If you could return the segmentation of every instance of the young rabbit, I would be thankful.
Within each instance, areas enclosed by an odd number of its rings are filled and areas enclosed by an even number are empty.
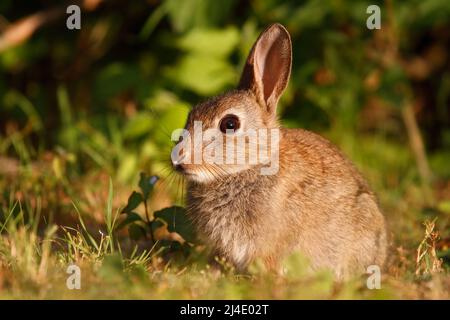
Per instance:
[[[250,52],[237,90],[218,96],[196,106],[190,112],[181,141],[175,147],[172,153],[172,161],[175,169],[187,177],[187,199],[188,213],[199,232],[216,253],[224,257],[241,270],[256,258],[262,259],[269,269],[281,271],[283,258],[296,250],[308,258],[313,269],[328,268],[340,279],[359,273],[364,273],[367,266],[374,264],[382,267],[386,254],[386,239],[385,222],[374,195],[366,182],[352,164],[334,145],[317,134],[300,129],[280,128],[276,114],[277,103],[288,82],[291,69],[292,50],[290,36],[287,30],[280,24],[272,24],[260,35]],[[229,144],[234,144],[235,149],[227,155],[243,155],[247,161],[250,146],[257,150],[269,149],[264,161],[256,163],[248,161],[219,162],[203,161],[207,154],[221,153]],[[269,138],[250,143],[247,136],[244,145],[237,145],[237,138],[251,129],[277,132],[269,145]],[[203,132],[208,129],[216,130],[219,134],[207,141],[191,141],[197,126]],[[204,149],[203,158],[192,159],[195,153]]]

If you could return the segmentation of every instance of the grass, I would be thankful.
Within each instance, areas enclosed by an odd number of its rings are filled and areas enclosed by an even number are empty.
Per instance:
[[[258,261],[250,267],[247,275],[238,274],[223,261],[217,261],[223,268],[214,268],[208,261],[207,248],[200,244],[194,246],[177,243],[177,237],[164,226],[156,231],[144,217],[150,212],[149,220],[160,221],[150,213],[175,203],[178,186],[167,184],[163,178],[150,193],[148,203],[128,210],[142,216],[142,221],[133,221],[139,226],[135,230],[119,227],[125,216],[122,212],[130,195],[139,183],[129,183],[110,178],[108,171],[95,166],[81,174],[71,173],[61,165],[61,155],[48,153],[38,164],[31,164],[21,158],[22,163],[14,173],[0,175],[0,298],[81,299],[345,299],[450,299],[449,247],[450,239],[449,181],[440,178],[433,185],[433,204],[422,196],[422,189],[413,160],[407,147],[380,136],[341,137],[332,131],[327,136],[339,145],[357,163],[376,191],[389,224],[391,242],[387,270],[382,273],[381,290],[369,290],[366,285],[367,276],[356,277],[345,283],[335,283],[329,272],[308,273],[307,262],[297,254],[286,259],[287,273],[281,277],[267,273]],[[72,264],[79,266],[81,271],[81,290],[69,290],[66,285],[68,276],[67,267]],[[28,160],[30,153],[19,138],[14,142]],[[154,245],[148,235],[151,229],[158,242]],[[142,234],[136,234],[136,230],[143,230]]]

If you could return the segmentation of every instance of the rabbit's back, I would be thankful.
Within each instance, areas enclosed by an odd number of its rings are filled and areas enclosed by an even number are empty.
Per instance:
[[[296,243],[297,248],[308,256],[316,267],[323,266],[333,268],[340,277],[355,272],[364,272],[363,268],[375,263],[381,267],[385,259],[386,241],[386,235],[384,218],[379,209],[375,196],[362,176],[350,161],[329,141],[314,133],[300,129],[282,129],[282,137],[280,145],[280,168],[278,186],[283,189],[285,201],[284,210],[290,217],[292,223],[298,231],[298,237]]]

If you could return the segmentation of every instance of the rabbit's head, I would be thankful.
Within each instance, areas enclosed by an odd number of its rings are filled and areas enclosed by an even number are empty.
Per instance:
[[[278,130],[278,123],[276,115],[276,109],[278,101],[288,82],[291,68],[292,53],[290,36],[286,29],[280,24],[273,24],[260,35],[253,47],[248,57],[237,89],[222,95],[215,97],[195,106],[189,114],[185,127],[182,131],[174,134],[172,138],[176,140],[176,135],[180,136],[179,142],[172,151],[172,162],[176,170],[184,174],[188,179],[199,182],[206,182],[268,162],[271,155],[276,149],[273,130]]]

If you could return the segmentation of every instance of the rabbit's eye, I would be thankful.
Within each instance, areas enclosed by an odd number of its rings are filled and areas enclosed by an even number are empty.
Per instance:
[[[226,115],[220,122],[219,126],[221,131],[221,132],[226,133],[227,130],[231,130],[235,131],[239,129],[240,125],[239,119],[237,116],[233,115]]]

